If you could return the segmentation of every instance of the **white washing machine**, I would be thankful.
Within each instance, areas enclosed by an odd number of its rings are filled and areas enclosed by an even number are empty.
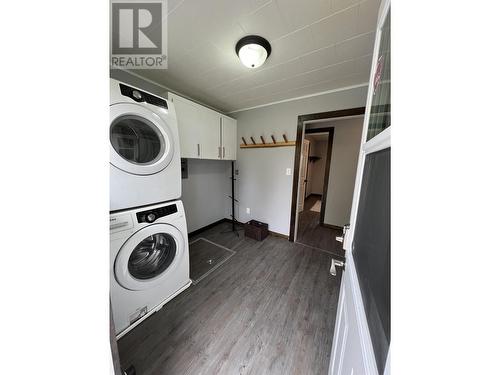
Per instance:
[[[189,258],[187,228],[183,205],[181,200],[137,209],[124,211],[110,215],[110,291],[114,322],[118,339],[149,316],[160,309],[163,305],[190,286],[191,282],[189,275]]]
[[[114,211],[154,204],[171,200],[179,199],[181,195],[181,179],[180,150],[177,121],[173,103],[144,91],[112,79],[111,78],[110,125],[110,211]]]

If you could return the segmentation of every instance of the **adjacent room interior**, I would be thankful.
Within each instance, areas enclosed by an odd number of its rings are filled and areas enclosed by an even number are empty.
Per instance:
[[[356,174],[363,121],[363,115],[357,115],[347,117],[327,118],[305,123],[303,135],[299,166],[294,166],[298,177],[298,194],[296,208],[297,223],[296,228],[295,241],[303,244],[342,255],[343,251],[334,238],[342,234],[344,225],[349,223]]]

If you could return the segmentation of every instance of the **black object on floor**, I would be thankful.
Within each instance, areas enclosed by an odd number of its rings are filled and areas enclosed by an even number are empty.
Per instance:
[[[245,236],[260,241],[264,240],[268,235],[269,233],[268,228],[268,224],[264,223],[255,220],[251,220],[245,224]]]
[[[190,243],[189,247],[190,259],[190,278],[192,279],[194,284],[196,284],[216,269],[236,253],[234,251],[203,238],[199,238]]]
[[[236,226],[237,222],[235,216],[235,202],[239,202],[235,197],[235,187],[234,182],[236,181],[235,176],[234,161],[231,161],[231,196],[229,197],[231,200],[231,208],[232,206],[231,214],[231,218],[232,228],[230,232],[235,233],[238,238],[239,236],[238,229],[236,229]],[[222,232],[225,233],[229,233],[227,232]]]

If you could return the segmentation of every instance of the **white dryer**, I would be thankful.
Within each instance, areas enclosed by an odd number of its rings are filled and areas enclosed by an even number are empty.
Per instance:
[[[110,291],[114,322],[118,339],[152,314],[157,311],[166,303],[191,285],[189,274],[189,258],[187,228],[183,205],[180,200],[168,203],[110,214]]]
[[[111,79],[110,128],[110,211],[114,211],[154,204],[171,200],[179,199],[181,195],[181,181],[180,150],[177,121],[173,103],[144,91]]]

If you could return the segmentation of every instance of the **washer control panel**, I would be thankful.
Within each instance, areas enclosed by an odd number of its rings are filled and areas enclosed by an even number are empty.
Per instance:
[[[148,222],[146,223],[152,223],[159,218],[167,216],[178,212],[177,205],[175,204],[165,206],[136,213],[138,223]]]
[[[132,218],[133,218],[130,214],[124,213],[126,214],[121,214],[110,216],[110,232],[113,233],[131,229],[132,227],[133,229],[133,222]]]

